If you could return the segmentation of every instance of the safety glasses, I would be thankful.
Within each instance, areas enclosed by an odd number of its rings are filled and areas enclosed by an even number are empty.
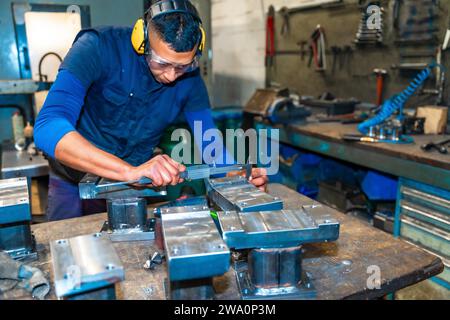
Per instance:
[[[175,64],[164,59],[157,55],[152,49],[150,54],[147,57],[147,61],[149,65],[152,69],[163,71],[168,71],[173,68],[176,73],[181,74],[191,72],[195,70],[199,67],[199,60],[197,55],[191,63],[183,65]]]

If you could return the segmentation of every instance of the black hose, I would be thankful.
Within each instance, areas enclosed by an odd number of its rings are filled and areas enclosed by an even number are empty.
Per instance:
[[[45,54],[44,54],[40,60],[39,63],[39,80],[40,82],[44,82],[44,76],[45,78],[45,82],[47,81],[48,77],[46,74],[45,77],[42,73],[42,65],[45,58],[51,55],[56,56],[62,64],[63,58],[58,54],[54,52],[49,52]]]

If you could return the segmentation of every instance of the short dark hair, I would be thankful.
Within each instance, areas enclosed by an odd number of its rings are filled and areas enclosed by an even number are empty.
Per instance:
[[[190,14],[184,13],[171,13],[158,16],[148,22],[149,28],[149,32],[157,32],[158,36],[176,52],[188,52],[193,50],[199,43],[202,35],[200,29],[200,23],[195,17]]]

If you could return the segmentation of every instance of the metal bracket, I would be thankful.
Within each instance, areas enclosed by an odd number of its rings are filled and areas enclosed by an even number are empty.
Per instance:
[[[279,210],[283,209],[283,202],[279,199],[261,191],[250,183],[248,181],[245,177],[239,176],[229,177],[224,178],[207,180],[207,185],[209,198],[224,211],[231,211],[235,210],[241,212],[270,211]]]
[[[14,179],[0,180],[0,250],[6,252],[14,259],[33,259],[37,258],[36,243],[33,235],[31,231],[31,215],[29,197],[28,183],[27,178],[16,178]]]
[[[81,299],[91,297],[93,292],[100,292],[107,293],[107,296],[99,297],[97,294],[96,298],[110,299],[114,299],[114,290],[110,290],[112,285],[125,279],[125,272],[120,260],[111,242],[100,233],[96,234],[82,236],[69,239],[64,239],[51,242],[50,247],[53,265],[56,296],[61,299]]]
[[[224,240],[230,248],[238,250],[244,249],[261,248],[292,247],[307,243],[334,241],[338,239],[340,226],[339,222],[327,215],[325,210],[323,217],[312,218],[304,208],[299,210],[289,210],[258,212],[218,212],[218,217],[220,226]],[[308,210],[323,210],[323,206],[316,206],[313,208],[308,208]]]

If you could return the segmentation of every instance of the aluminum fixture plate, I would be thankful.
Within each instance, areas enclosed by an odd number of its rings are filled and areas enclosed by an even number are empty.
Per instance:
[[[51,242],[50,247],[52,257],[54,276],[56,295],[60,298],[66,298],[75,295],[80,295],[84,293],[105,288],[125,279],[125,273],[121,262],[110,240],[99,232],[98,234],[86,235],[69,239],[63,239]]]
[[[0,224],[7,224],[24,221],[30,221],[31,219],[28,186],[27,178],[14,178],[12,179],[0,180]]]
[[[230,251],[221,237],[212,218],[209,209],[206,211],[162,214],[162,228],[168,265],[169,281],[181,281],[208,278],[222,275],[227,272],[230,266]]]
[[[14,259],[37,259],[36,244],[35,239],[32,233],[30,224],[31,222],[31,214],[29,198],[29,194],[27,178],[12,178],[14,179],[0,180],[0,249],[6,252]]]
[[[155,231],[156,219],[148,219],[146,224],[143,229],[139,228],[134,228],[115,230],[111,230],[108,221],[105,221],[101,231],[102,232],[107,234],[112,242],[129,242],[146,241],[150,241],[155,240]]]
[[[212,201],[225,211],[253,212],[258,211],[274,211],[283,209],[283,204],[282,200],[261,191],[249,182],[245,177],[239,176],[230,177],[215,179],[210,179],[208,182],[209,196]]]
[[[106,188],[100,186],[106,184],[113,182],[113,181],[89,174],[86,174],[79,184],[79,192],[80,198],[85,200],[98,199],[115,199],[122,198],[120,199],[133,198],[158,197],[167,196],[167,191],[162,189],[146,188],[134,188],[128,185],[105,187]]]
[[[307,243],[313,243],[333,241],[337,240],[339,236],[340,225],[338,221],[332,218],[327,211],[329,209],[320,205],[314,205],[312,206],[304,206],[297,210],[289,210],[258,212],[238,212],[234,211],[224,212],[218,212],[218,219],[225,243],[231,248],[238,250],[244,249],[263,248],[292,247]]]

